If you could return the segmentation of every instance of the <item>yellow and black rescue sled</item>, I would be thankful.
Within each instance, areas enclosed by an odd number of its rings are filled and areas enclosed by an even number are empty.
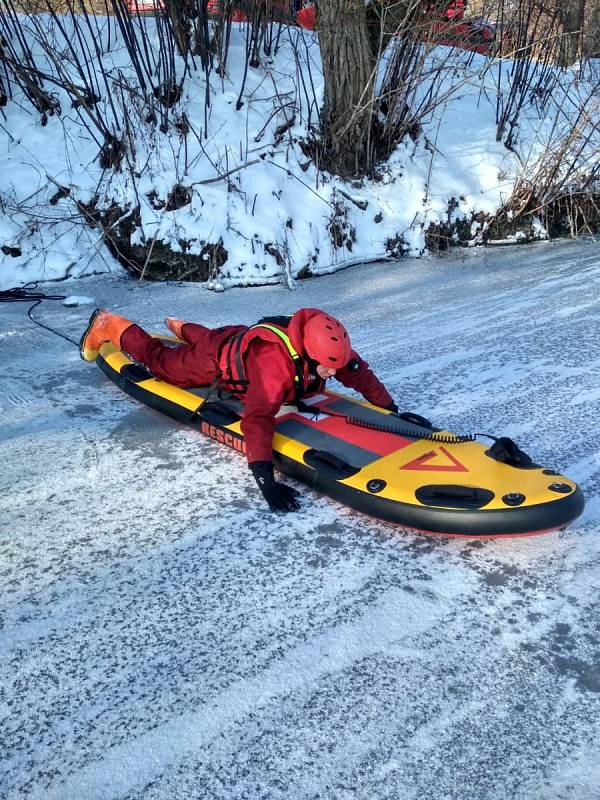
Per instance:
[[[456,536],[479,537],[527,536],[565,527],[580,515],[584,506],[583,492],[575,483],[558,473],[535,464],[509,440],[501,439],[490,445],[433,428],[417,415],[399,415],[329,390],[321,395],[307,399],[302,412],[294,406],[283,406],[277,418],[273,446],[273,462],[280,471],[305,482],[342,503],[376,517],[427,532]],[[217,441],[244,454],[245,446],[240,424],[243,413],[243,403],[234,399],[216,399],[208,388],[182,390],[156,378],[111,344],[104,344],[96,363],[117,386],[139,401],[193,427]]]

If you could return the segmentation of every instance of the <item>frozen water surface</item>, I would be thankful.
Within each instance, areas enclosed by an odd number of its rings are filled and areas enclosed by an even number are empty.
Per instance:
[[[49,291],[83,295],[157,331],[166,312],[215,325],[322,305],[348,323],[356,347],[385,381],[403,409],[414,410],[458,432],[484,431],[512,436],[533,456],[583,484],[587,511],[568,531],[524,540],[474,541],[428,537],[356,514],[304,487],[302,512],[278,517],[265,510],[241,457],[125,397],[94,367],[82,363],[75,347],[29,322],[22,304],[0,306],[0,796],[4,800],[192,800],[196,799],[351,800],[594,800],[599,784],[600,655],[599,604],[600,447],[599,252],[596,243],[585,241],[462,253],[447,258],[371,265],[296,284],[295,292],[278,287],[210,293],[197,286],[141,284],[112,276],[50,285]],[[68,307],[48,301],[33,314],[78,340],[91,306]]]

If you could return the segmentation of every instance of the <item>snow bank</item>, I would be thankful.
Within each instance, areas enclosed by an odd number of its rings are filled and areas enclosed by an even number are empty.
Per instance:
[[[186,77],[180,101],[170,115],[172,123],[166,133],[143,124],[144,108],[132,93],[114,91],[97,105],[117,127],[119,112],[129,115],[128,152],[120,171],[103,170],[98,160],[100,145],[83,123],[85,117],[64,90],[55,90],[62,112],[48,118],[46,125],[16,87],[5,109],[0,142],[0,247],[2,251],[0,287],[122,269],[105,246],[99,231],[84,221],[93,211],[112,209],[117,216],[136,209],[131,245],[162,247],[208,260],[207,247],[218,246],[227,257],[223,264],[207,270],[208,284],[214,288],[282,282],[290,285],[297,276],[326,273],[354,263],[403,254],[418,256],[424,252],[427,227],[496,212],[511,194],[519,159],[496,140],[495,82],[486,58],[457,51],[440,90],[448,99],[425,120],[419,141],[404,140],[381,168],[377,179],[348,182],[320,171],[303,152],[302,144],[315,121],[324,94],[317,36],[299,28],[284,28],[276,52],[248,71],[243,93],[238,103],[245,61],[246,25],[234,27],[225,78],[210,75],[211,106],[205,118],[205,75],[199,68]],[[120,35],[108,18],[96,18],[98,51],[91,64],[122,86],[133,86],[136,80]],[[524,149],[542,151],[544,144],[539,132],[539,114],[532,108],[531,122],[522,133]],[[145,27],[157,47],[156,20],[148,17],[133,21]],[[30,42],[37,61],[50,70],[33,32]],[[77,83],[76,67],[65,56],[64,68]],[[435,48],[430,58],[447,58],[447,48]],[[188,203],[172,203],[175,189]],[[178,78],[185,72],[182,60],[177,64]],[[73,21],[64,19],[68,34]],[[58,42],[60,33],[49,31]]]

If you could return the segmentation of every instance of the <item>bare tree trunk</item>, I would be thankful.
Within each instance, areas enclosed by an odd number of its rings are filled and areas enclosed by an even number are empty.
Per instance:
[[[561,63],[565,66],[572,64],[580,58],[582,51],[583,31],[585,19],[586,0],[564,0],[560,4],[560,14],[562,23],[563,33],[561,40],[560,59]]]
[[[588,0],[586,7],[586,15],[584,35],[584,52],[587,57],[596,58],[600,58],[600,0]]]
[[[423,6],[422,0],[374,0],[365,5],[365,0],[317,0],[317,24],[324,76],[324,102],[321,114],[321,138],[320,159],[324,167],[341,175],[366,174],[372,171],[378,158],[386,158],[397,140],[397,131],[384,133],[386,110],[390,104],[388,99],[380,104],[375,96],[375,80],[380,58],[394,34],[411,35]],[[399,77],[394,92],[400,92],[402,82]]]
[[[321,0],[318,5],[317,27],[323,66],[325,93],[321,117],[321,128],[324,151],[322,156],[330,169],[343,174],[365,172],[371,167],[370,148],[370,135],[373,112],[374,81],[376,64],[368,29],[364,0]]]
[[[190,44],[189,5],[183,0],[165,0],[165,8],[171,20],[173,33],[178,50],[181,55],[189,53]]]

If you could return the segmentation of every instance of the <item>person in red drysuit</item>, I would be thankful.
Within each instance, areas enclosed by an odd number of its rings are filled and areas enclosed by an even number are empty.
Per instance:
[[[392,411],[398,410],[390,394],[365,361],[352,349],[347,331],[337,319],[318,309],[304,307],[288,318],[267,318],[253,326],[231,325],[215,329],[167,317],[166,325],[184,344],[172,347],[151,336],[137,325],[104,309],[95,310],[80,343],[80,354],[85,361],[94,361],[103,342],[110,341],[146,367],[156,377],[183,388],[215,384],[243,398],[244,414],[241,424],[249,466],[271,510],[290,511],[299,508],[298,493],[291,487],[274,480],[272,458],[272,441],[275,428],[275,418],[282,404],[293,404],[301,398],[322,391],[325,381],[333,376],[345,386],[357,390],[371,403]]]

